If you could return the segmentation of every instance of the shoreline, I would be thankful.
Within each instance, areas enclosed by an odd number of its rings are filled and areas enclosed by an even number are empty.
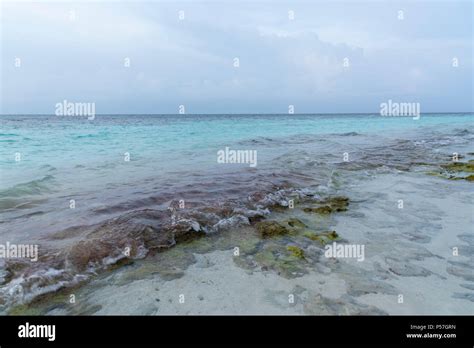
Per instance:
[[[86,225],[74,225],[40,237],[43,249],[38,263],[33,265],[9,260],[1,275],[0,304],[3,313],[113,313],[120,309],[112,305],[103,307],[93,297],[100,296],[101,280],[116,276],[134,292],[134,284],[147,284],[147,278],[173,283],[186,278],[190,284],[178,285],[191,293],[195,275],[206,274],[208,267],[198,267],[195,274],[189,274],[202,254],[208,254],[209,263],[226,267],[210,272],[220,275],[217,281],[233,275],[249,274],[251,280],[264,289],[269,286],[264,279],[288,281],[308,278],[309,283],[318,283],[318,277],[327,278],[329,288],[320,287],[319,294],[285,287],[280,291],[293,291],[293,300],[300,296],[313,304],[299,309],[301,313],[334,313],[347,311],[356,313],[397,314],[401,307],[392,303],[394,296],[417,297],[422,304],[424,297],[409,287],[431,286],[432,302],[439,295],[460,313],[474,304],[473,285],[474,251],[469,210],[473,202],[468,195],[474,172],[474,153],[471,148],[471,131],[457,126],[449,132],[399,138],[399,132],[373,138],[354,132],[341,134],[330,139],[308,137],[276,139],[266,138],[237,143],[279,147],[271,157],[263,159],[258,171],[252,170],[219,173],[201,182],[202,174],[196,175],[197,185],[180,186],[181,181],[153,196],[138,195],[109,207],[91,207],[96,221]],[[325,247],[335,241],[364,250],[363,261],[325,257]],[[69,307],[64,297],[73,290],[83,295],[84,306]],[[459,255],[453,259],[448,257],[446,247],[452,240],[458,243]],[[221,252],[231,252],[237,245],[243,255],[229,262]],[[416,314],[435,309],[426,304],[410,307]],[[351,159],[347,162],[336,155],[346,152],[351,143]],[[457,163],[450,157],[454,151],[460,154]],[[228,279],[220,291],[232,292],[227,287]],[[271,306],[261,310],[278,311]],[[266,301],[261,293],[259,301]],[[213,309],[204,307],[203,313]]]
[[[260,264],[255,268],[247,270],[233,254],[233,245],[239,245],[252,256],[252,246],[245,246],[249,236],[255,236],[251,227],[246,227],[248,235],[239,241],[232,238],[240,229],[209,237],[181,244],[150,259],[140,260],[102,275],[75,291],[77,303],[59,305],[55,300],[44,303],[37,308],[50,309],[42,313],[51,315],[78,314],[112,315],[117,314],[157,315],[164,314],[292,314],[335,315],[345,314],[376,315],[473,313],[474,304],[470,289],[462,285],[474,285],[469,277],[473,254],[454,257],[449,255],[451,244],[472,252],[474,245],[451,235],[453,230],[461,231],[472,223],[462,210],[468,195],[459,200],[453,192],[450,197],[438,198],[431,192],[430,203],[442,210],[448,199],[451,210],[446,215],[449,219],[437,219],[433,209],[409,214],[405,219],[417,220],[421,216],[438,221],[442,226],[435,233],[428,231],[410,231],[411,235],[394,232],[392,227],[381,228],[375,232],[359,221],[361,212],[370,212],[372,224],[387,217],[379,215],[386,207],[376,210],[364,207],[369,200],[360,200],[346,212],[338,213],[331,227],[347,242],[366,240],[366,260],[362,262],[346,259],[326,259],[321,254],[317,262],[306,265],[308,272],[294,277],[283,277]],[[425,198],[427,189],[439,185],[439,178],[421,176],[417,173],[404,173],[403,178],[412,187],[429,184],[422,195],[414,191],[409,197],[424,197],[406,206],[409,210]],[[399,190],[387,191],[387,175],[399,180],[399,175],[385,174],[361,184],[363,188],[360,194],[390,192],[388,199],[394,202]],[[471,185],[466,182],[446,181],[446,193],[451,185]],[[397,303],[399,293],[404,295],[404,304]],[[213,238],[227,240],[215,246]],[[294,296],[294,303],[287,302],[290,295]],[[179,302],[180,294],[184,295],[184,303]],[[390,240],[390,244],[380,242]]]

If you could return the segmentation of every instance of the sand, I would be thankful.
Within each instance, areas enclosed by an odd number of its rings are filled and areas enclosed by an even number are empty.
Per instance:
[[[472,204],[472,184],[464,181],[451,181],[416,173],[386,174],[352,183],[347,194],[352,200],[349,211],[338,215],[333,227],[348,243],[365,244],[365,258],[363,262],[352,259],[327,259],[322,255],[317,263],[308,265],[308,273],[303,276],[287,279],[270,270],[260,269],[247,270],[239,266],[231,249],[194,254],[194,262],[182,271],[177,269],[175,277],[165,277],[153,272],[135,281],[124,281],[135,270],[125,267],[103,276],[77,291],[77,302],[66,307],[52,309],[49,314],[83,313],[104,315],[115,314],[179,315],[184,314],[314,314],[318,315],[371,314],[474,314],[474,244]],[[458,248],[459,255],[453,255],[453,247]],[[403,209],[399,209],[399,199],[403,200]]]

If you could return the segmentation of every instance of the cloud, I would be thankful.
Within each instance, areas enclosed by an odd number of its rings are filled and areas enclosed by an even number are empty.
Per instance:
[[[195,112],[285,112],[288,104],[295,104],[299,112],[370,112],[377,108],[382,99],[413,98],[424,103],[430,111],[472,110],[472,32],[469,26],[469,3],[404,3],[405,21],[397,20],[398,5],[381,6],[376,3],[304,2],[298,3],[243,3],[95,2],[2,3],[3,12],[2,27],[2,113],[48,113],[59,100],[97,101],[99,113],[128,112],[161,113],[176,112],[178,105],[185,104]],[[18,69],[13,66],[14,57],[22,58],[22,67]],[[460,65],[456,70],[451,63],[454,56],[458,58]],[[130,68],[123,67],[125,58],[130,59]],[[180,10],[184,11],[184,21],[177,18]],[[239,58],[240,66],[234,67],[234,58]],[[288,10],[294,11],[295,17],[291,21]]]

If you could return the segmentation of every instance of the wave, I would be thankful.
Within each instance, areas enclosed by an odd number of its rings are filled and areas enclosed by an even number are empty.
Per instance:
[[[362,134],[355,132],[347,132],[345,133],[339,133],[335,135],[344,136],[357,136]]]
[[[24,183],[18,184],[14,186],[0,191],[0,201],[4,198],[16,198],[33,195],[41,195],[47,193],[51,193],[53,190],[52,186],[55,181],[55,177],[52,175],[47,175],[43,177],[43,178]],[[1,201],[0,204],[1,207]]]
[[[250,225],[267,217],[272,211],[288,207],[289,198],[298,201],[321,199],[316,190],[292,188],[277,188],[273,191],[255,191],[242,200],[215,201],[193,207],[179,208],[179,201],[172,201],[167,209],[143,209],[132,211],[91,226],[75,226],[48,236],[52,240],[72,240],[68,247],[60,250],[39,248],[42,252],[36,263],[19,260],[5,260],[3,281],[0,276],[0,307],[9,308],[13,305],[27,303],[39,296],[66,287],[70,287],[90,279],[98,273],[118,263],[144,258],[149,254],[169,249],[179,243],[243,225]]]
[[[78,139],[97,138],[106,138],[111,134],[108,132],[100,132],[96,133],[83,134],[73,135],[72,138],[74,139]]]
[[[453,136],[454,135],[455,136],[461,136],[473,134],[473,131],[472,131],[468,129],[456,129],[455,128]]]

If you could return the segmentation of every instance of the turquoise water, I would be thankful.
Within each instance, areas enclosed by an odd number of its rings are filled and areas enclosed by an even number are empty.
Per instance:
[[[192,168],[204,168],[216,164],[215,153],[225,146],[230,146],[240,141],[265,137],[275,138],[286,137],[296,137],[302,134],[338,134],[351,132],[366,133],[374,133],[400,131],[407,132],[427,127],[435,127],[439,129],[447,129],[472,123],[473,119],[472,114],[426,114],[416,121],[409,117],[383,117],[373,115],[234,115],[157,115],[145,116],[123,115],[97,116],[92,122],[84,118],[48,116],[1,116],[2,128],[0,141],[1,189],[6,189],[20,183],[35,180],[48,174],[51,168],[70,170],[83,166],[99,168],[123,164],[126,151],[130,154],[131,162],[141,167],[141,174],[147,168],[151,171],[158,171],[182,169],[192,164]],[[15,153],[21,153],[21,162],[15,162]],[[139,174],[132,170],[133,175]]]
[[[468,140],[455,135],[466,128],[471,132],[474,118],[472,114],[424,114],[418,121],[408,117],[382,117],[375,114],[352,115],[98,115],[91,121],[85,117],[35,116],[1,116],[0,153],[0,204],[5,222],[2,234],[17,238],[26,238],[72,226],[101,221],[111,213],[122,213],[131,209],[164,206],[178,196],[195,194],[201,198],[218,196],[225,200],[231,194],[242,192],[242,186],[260,187],[266,182],[275,183],[273,178],[288,179],[294,184],[306,185],[303,179],[325,180],[335,170],[327,164],[341,162],[343,153],[351,153],[352,159],[360,158],[362,166],[371,161],[370,148],[383,146],[393,140],[407,138],[415,140],[425,137],[440,144]],[[258,166],[250,169],[248,164],[217,164],[217,151],[225,148],[255,150],[258,154]],[[69,209],[70,199],[76,200],[76,209]],[[21,161],[14,161],[17,153],[21,155]],[[131,161],[125,161],[127,153]]]

